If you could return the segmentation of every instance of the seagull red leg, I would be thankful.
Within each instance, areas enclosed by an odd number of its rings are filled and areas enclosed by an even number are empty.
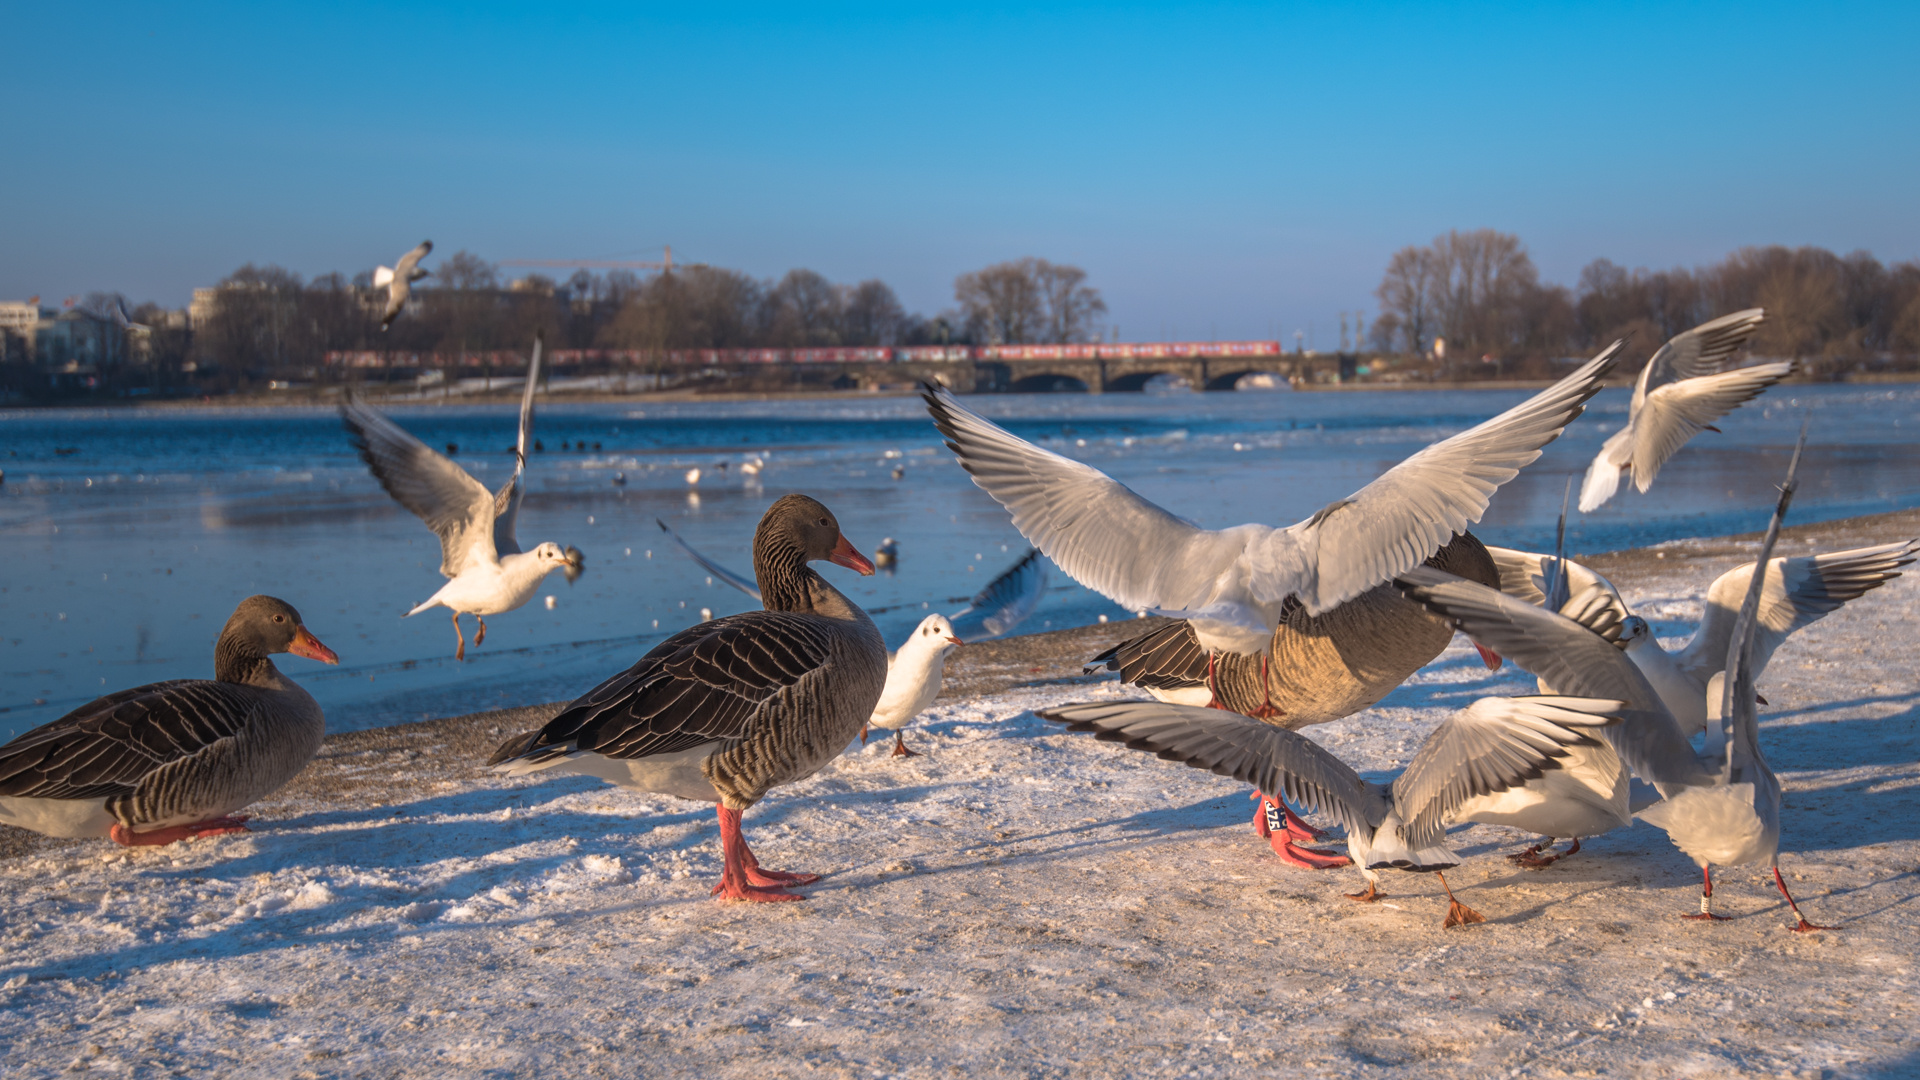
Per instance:
[[[188,824],[143,832],[136,832],[119,823],[112,826],[109,836],[115,842],[123,846],[158,846],[196,837],[249,832],[247,815],[231,815]]]
[[[1727,917],[1716,915],[1711,911],[1712,887],[1710,864],[1702,867],[1703,875],[1703,890],[1700,903],[1701,911],[1697,914],[1683,916],[1686,920],[1697,921],[1727,921]]]
[[[1458,901],[1451,892],[1442,872],[1436,871],[1436,875],[1446,891],[1449,901],[1449,912],[1443,923],[1443,929],[1452,927],[1484,922],[1484,916]]]
[[[479,648],[483,643],[487,632],[487,628],[482,616],[476,614],[476,620],[478,627],[473,644]]]
[[[804,884],[817,879],[807,875],[780,875],[760,869],[745,841],[740,826],[741,812],[722,805],[717,806],[723,853],[723,870],[721,879],[711,892],[720,899],[760,902],[804,901],[804,896],[788,892],[779,886],[787,884]]]
[[[459,612],[455,611],[452,615],[453,626],[456,631],[457,642],[456,661],[464,661],[465,643],[464,635],[458,622]]]
[[[1802,933],[1835,929],[1832,927],[1815,925],[1810,923],[1800,911],[1785,885],[1777,865],[1773,865],[1772,869],[1777,887],[1789,905],[1797,920],[1797,925],[1791,928],[1793,932]]]

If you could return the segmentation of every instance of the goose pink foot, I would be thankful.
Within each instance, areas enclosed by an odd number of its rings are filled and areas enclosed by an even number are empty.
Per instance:
[[[782,886],[809,884],[820,879],[816,875],[792,874],[761,869],[745,842],[740,826],[741,812],[722,805],[716,808],[720,823],[724,865],[721,879],[711,893],[721,900],[739,900],[753,902],[780,902],[805,900],[804,896],[786,891]]]
[[[1257,833],[1268,841],[1275,854],[1284,862],[1300,868],[1314,870],[1336,868],[1351,865],[1351,858],[1338,852],[1304,847],[1297,843],[1324,839],[1327,834],[1310,826],[1295,814],[1283,803],[1277,803],[1256,790],[1252,797],[1261,801],[1254,822]]]
[[[109,835],[113,841],[123,846],[160,846],[196,837],[248,832],[247,815],[232,815],[184,825],[140,832],[136,832],[119,823],[112,826]]]

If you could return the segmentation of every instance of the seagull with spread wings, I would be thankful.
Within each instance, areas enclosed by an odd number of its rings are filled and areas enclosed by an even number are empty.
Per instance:
[[[529,601],[548,572],[562,568],[569,583],[577,579],[585,564],[578,549],[547,542],[523,553],[515,535],[517,516],[526,489],[523,480],[531,434],[534,396],[542,360],[543,336],[537,336],[521,405],[514,474],[498,492],[491,492],[465,470],[365,404],[350,398],[341,407],[343,421],[373,475],[396,501],[422,519],[440,537],[443,553],[441,573],[449,579],[438,592],[406,613],[409,617],[436,605],[450,608],[457,639],[456,660],[464,660],[465,640],[459,624],[460,614],[474,614],[478,623],[474,645],[482,645],[486,632],[484,617],[517,609]]]
[[[1614,496],[1622,477],[1630,472],[1636,489],[1643,494],[1649,489],[1662,466],[1693,436],[1704,430],[1719,431],[1712,424],[1793,372],[1792,361],[1766,363],[1722,371],[1725,361],[1746,343],[1764,320],[1764,309],[1752,308],[1717,318],[1671,338],[1647,363],[1636,381],[1627,424],[1608,438],[1590,466],[1582,483],[1579,510],[1590,514]]]
[[[1502,414],[1417,452],[1353,494],[1288,527],[1248,524],[1213,531],[1174,516],[1098,470],[1027,442],[967,409],[943,388],[928,386],[923,393],[937,426],[977,485],[1007,508],[1021,533],[1072,578],[1133,611],[1151,611],[1183,620],[1121,645],[1088,663],[1109,666],[1166,702],[1217,706],[1290,729],[1331,721],[1370,707],[1445,648],[1454,631],[1391,588],[1394,577],[1424,562],[1496,586],[1500,578],[1482,543],[1466,530],[1482,517],[1494,492],[1536,459],[1600,388],[1622,344],[1618,341],[1565,378]],[[1345,865],[1344,856],[1297,846],[1319,835],[1283,805],[1263,800],[1254,825],[1284,861],[1307,869]]]
[[[381,328],[384,332],[398,316],[409,299],[412,283],[430,275],[430,271],[418,267],[418,263],[432,251],[432,241],[426,240],[402,256],[395,267],[378,266],[373,277],[374,288],[388,288],[388,300],[382,315]]]

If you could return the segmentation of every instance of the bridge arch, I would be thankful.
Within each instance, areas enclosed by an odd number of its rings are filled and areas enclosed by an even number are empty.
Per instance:
[[[1149,368],[1142,369],[1112,376],[1107,379],[1106,390],[1118,392],[1140,392],[1144,390],[1147,383],[1156,378],[1163,376],[1187,377],[1187,372],[1180,370],[1156,370]]]
[[[1013,380],[1010,387],[1012,392],[1021,393],[1088,392],[1090,388],[1087,382],[1076,376],[1070,374],[1051,372],[1027,374]]]
[[[1290,386],[1288,372],[1268,367],[1250,367],[1210,375],[1204,387],[1209,391],[1228,391],[1235,390],[1240,380],[1248,376],[1261,375],[1271,376],[1281,386]]]

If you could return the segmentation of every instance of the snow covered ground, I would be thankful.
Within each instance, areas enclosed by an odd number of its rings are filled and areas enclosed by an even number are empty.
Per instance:
[[[1910,657],[1920,586],[1909,576],[1813,627],[1780,651],[1762,682],[1766,749],[1789,789],[1782,867],[1809,917],[1837,930],[1797,936],[1763,866],[1724,871],[1715,901],[1731,923],[1693,924],[1699,874],[1660,832],[1642,824],[1590,842],[1579,856],[1541,872],[1517,870],[1503,857],[1531,840],[1505,828],[1474,826],[1453,834],[1465,862],[1448,880],[1488,921],[1443,932],[1444,897],[1432,876],[1391,875],[1383,904],[1350,904],[1358,874],[1287,869],[1253,836],[1246,788],[1040,723],[1029,708],[1125,690],[1045,666],[1039,683],[941,703],[907,737],[926,756],[894,761],[880,740],[749,811],[746,834],[767,866],[828,873],[800,905],[720,905],[706,897],[720,866],[712,810],[578,779],[503,781],[440,760],[454,742],[377,743],[380,732],[353,733],[315,764],[373,793],[349,800],[297,795],[264,806],[256,833],[128,853],[104,842],[39,846],[0,863],[0,1059],[7,1076],[905,1076],[1869,1076],[1919,1073],[1914,958],[1920,951],[1920,686]],[[1487,692],[1520,693],[1529,684],[1510,669],[1490,675],[1462,641],[1375,710],[1310,732],[1363,771],[1396,769],[1447,712]],[[1604,567],[1665,635],[1684,635],[1706,581],[1738,560],[1741,542],[1679,545]],[[1821,538],[1822,549],[1881,539],[1879,528]],[[511,732],[488,721],[471,746]]]

